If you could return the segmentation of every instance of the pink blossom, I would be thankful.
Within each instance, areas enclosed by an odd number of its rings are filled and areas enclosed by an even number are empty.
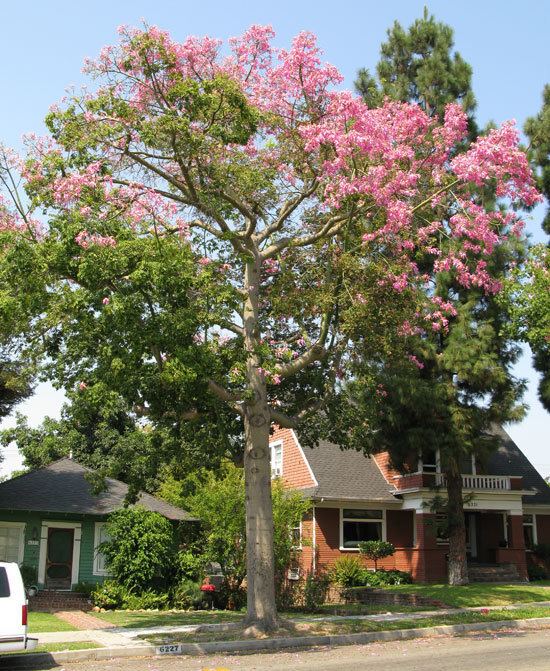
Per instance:
[[[408,358],[417,368],[421,370],[425,367],[423,363],[414,355],[408,355]]]
[[[106,306],[109,305],[110,301],[110,298],[108,297],[104,297],[102,300],[102,304]]]
[[[78,386],[80,391],[85,391],[83,390],[87,389],[87,384],[83,381],[81,381]]]
[[[212,260],[210,258],[206,257],[201,257],[200,259],[199,257],[198,263],[203,266],[206,266],[210,264]]]

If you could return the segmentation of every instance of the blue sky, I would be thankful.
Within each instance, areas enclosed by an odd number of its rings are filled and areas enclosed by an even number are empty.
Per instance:
[[[286,46],[294,34],[302,30],[315,31],[327,60],[337,66],[344,75],[346,87],[351,87],[358,67],[373,69],[388,27],[397,19],[405,27],[422,14],[425,3],[414,0],[341,0],[337,2],[282,0],[277,2],[225,1],[191,1],[96,0],[92,3],[57,0],[27,2],[0,2],[0,89],[3,93],[0,108],[0,141],[18,148],[23,132],[43,132],[42,120],[50,104],[62,97],[67,86],[78,86],[85,81],[81,68],[84,57],[96,55],[103,45],[116,41],[116,27],[121,24],[138,25],[143,19],[168,30],[179,40],[191,34],[224,38],[239,34],[252,23],[272,24],[277,33],[277,44]],[[539,0],[484,0],[438,1],[427,3],[430,12],[454,28],[456,48],[473,67],[478,119],[481,125],[492,119],[498,122],[514,117],[521,127],[526,117],[540,110],[542,88],[550,79],[550,61],[547,50],[550,3]],[[543,410],[536,398],[536,376],[530,365],[530,356],[525,355],[518,366],[517,374],[530,380],[526,401],[531,407],[523,423],[509,427],[509,432],[544,475],[550,474],[550,415]],[[57,415],[63,396],[43,385],[20,409],[34,424],[47,414]],[[534,240],[543,240],[540,224],[542,208],[538,208],[527,223]],[[9,452],[2,472],[7,472],[17,464],[16,454]]]

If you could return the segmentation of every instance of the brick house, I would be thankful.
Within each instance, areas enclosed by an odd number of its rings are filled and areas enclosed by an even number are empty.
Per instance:
[[[443,581],[446,577],[446,558],[448,543],[444,536],[445,521],[429,509],[435,493],[435,486],[444,484],[440,471],[438,454],[424,454],[406,475],[391,469],[387,452],[368,457],[354,450],[342,450],[336,445],[323,441],[314,449],[302,447],[295,431],[275,427],[271,440],[272,471],[290,487],[301,490],[312,502],[312,512],[301,523],[300,572],[327,569],[338,557],[358,552],[357,543],[362,540],[380,539],[390,541],[396,548],[396,554],[378,563],[381,568],[410,571],[416,581]],[[550,488],[506,432],[500,427],[494,430],[499,439],[499,446],[484,466],[474,462],[465,464],[463,478],[468,555],[472,579],[482,579],[489,574],[494,578],[527,580],[527,565],[532,555],[530,548],[537,543],[550,543]]]

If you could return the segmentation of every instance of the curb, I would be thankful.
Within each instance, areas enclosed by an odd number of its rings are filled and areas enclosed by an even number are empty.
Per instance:
[[[178,652],[168,656],[188,655],[192,656],[223,653],[274,651],[292,648],[303,648],[365,644],[377,642],[387,642],[439,636],[506,629],[528,630],[550,627],[550,617],[436,626],[432,627],[337,635],[292,637],[272,639],[227,641],[183,644],[178,644]],[[0,669],[27,669],[31,668],[50,669],[59,664],[91,660],[99,661],[116,658],[131,657],[147,657],[156,656],[156,646],[142,644],[115,648],[98,648],[49,653],[29,653],[22,655],[10,655],[0,658]]]

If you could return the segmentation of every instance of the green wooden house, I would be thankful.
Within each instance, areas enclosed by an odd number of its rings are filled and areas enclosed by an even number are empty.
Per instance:
[[[68,458],[63,458],[44,467],[0,483],[0,561],[13,561],[36,568],[39,588],[54,590],[70,590],[78,583],[94,583],[103,581],[107,575],[104,558],[97,548],[105,539],[105,523],[108,515],[123,506],[129,487],[120,481],[107,477],[105,490],[96,495],[85,476],[91,470]],[[141,493],[138,498],[138,504],[175,522],[193,520],[189,513],[149,494]]]

